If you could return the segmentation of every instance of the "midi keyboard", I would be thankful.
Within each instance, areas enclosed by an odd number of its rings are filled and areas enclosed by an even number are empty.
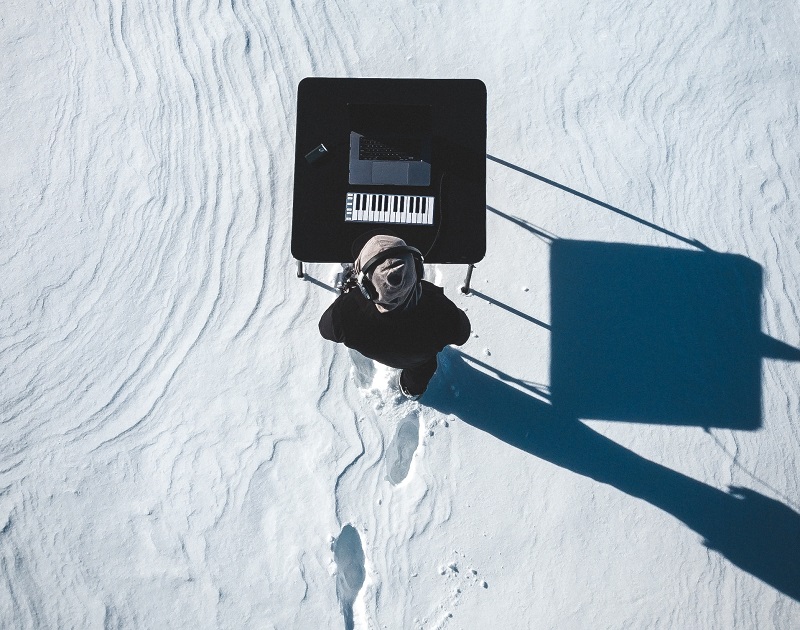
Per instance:
[[[347,193],[345,216],[345,222],[364,222],[387,223],[411,225],[433,225],[434,213],[434,197],[428,196],[363,193]]]

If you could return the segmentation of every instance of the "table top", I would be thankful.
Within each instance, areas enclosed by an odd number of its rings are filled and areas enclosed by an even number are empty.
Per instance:
[[[485,256],[486,242],[486,87],[481,81],[473,79],[403,79],[305,78],[298,85],[298,94],[291,251],[294,258],[306,262],[345,262],[353,260],[353,244],[376,230],[393,233],[421,251],[427,263],[476,263]],[[431,105],[432,131],[431,184],[427,187],[349,185],[348,181],[349,165],[349,134],[348,103],[403,104]],[[348,191],[435,196],[434,223],[430,227],[344,221],[346,198]],[[321,143],[329,152],[311,165],[304,157]]]

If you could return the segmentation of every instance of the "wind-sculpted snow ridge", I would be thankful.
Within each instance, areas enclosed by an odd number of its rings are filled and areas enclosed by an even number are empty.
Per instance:
[[[259,306],[273,308],[273,300],[263,300],[268,275],[265,243],[271,239],[277,251],[286,237],[274,234],[275,181],[267,155],[291,141],[287,115],[271,117],[268,131],[260,121],[265,111],[291,111],[291,83],[277,75],[286,88],[284,98],[268,100],[254,78],[263,75],[259,62],[244,63],[244,47],[268,42],[266,35],[248,37],[247,28],[262,29],[262,24],[245,22],[229,12],[204,22],[178,5],[172,13],[152,12],[147,6],[108,6],[106,19],[83,23],[71,18],[50,52],[72,68],[53,120],[45,186],[27,225],[20,223],[17,239],[24,246],[3,271],[16,279],[4,306],[16,321],[8,321],[13,345],[5,351],[5,364],[18,375],[5,391],[7,417],[27,418],[13,434],[16,441],[45,444],[51,427],[35,419],[65,415],[64,431],[74,440],[103,442],[146,422],[194,348],[207,336],[217,337],[245,327]],[[61,243],[60,252],[43,271],[28,262],[50,238]],[[8,194],[23,204],[27,185],[24,176]],[[98,80],[109,87],[107,98],[93,99],[93,86]],[[275,296],[286,294],[283,273],[274,273]],[[86,358],[76,367],[72,359],[78,354]],[[254,280],[262,286],[259,292],[250,292]],[[39,57],[40,68],[47,69],[47,57]]]
[[[4,43],[3,90],[9,98],[1,139],[5,154],[10,142],[20,147],[0,178],[0,204],[6,210],[0,246],[0,269],[5,278],[0,303],[0,520],[0,553],[3,559],[0,627],[190,627],[217,619],[224,626],[240,612],[259,608],[257,586],[274,545],[293,547],[278,531],[263,538],[270,511],[285,503],[273,469],[301,459],[290,453],[314,416],[313,407],[291,388],[285,399],[274,394],[299,381],[289,347],[298,345],[288,326],[307,305],[287,271],[291,193],[287,170],[278,166],[292,150],[295,73],[278,36],[286,22],[245,3],[208,10],[180,3],[161,9],[136,3],[78,3],[71,6],[15,7],[3,17],[4,42],[14,40],[14,59]],[[298,605],[295,591],[303,582],[295,569],[279,580],[268,576],[269,591]],[[245,575],[252,585],[233,598],[233,586]]]

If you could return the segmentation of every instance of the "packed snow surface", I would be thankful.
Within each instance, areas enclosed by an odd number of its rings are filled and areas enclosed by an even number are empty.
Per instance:
[[[5,0],[0,8],[0,213],[0,628],[146,628],[733,629],[800,627],[800,246],[800,4],[768,1],[631,2],[390,0],[383,2]],[[487,255],[474,272],[470,296],[459,292],[466,268],[431,264],[425,271],[470,317],[474,333],[464,347],[445,351],[429,391],[416,403],[397,396],[392,371],[361,360],[317,335],[317,318],[332,300],[336,264],[308,264],[306,280],[296,278],[290,248],[297,85],[306,76],[478,78],[488,86]]]

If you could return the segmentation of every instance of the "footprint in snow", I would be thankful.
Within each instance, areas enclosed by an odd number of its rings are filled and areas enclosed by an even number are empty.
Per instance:
[[[349,353],[353,364],[351,372],[351,376],[359,389],[367,389],[371,387],[375,376],[375,365],[373,361],[356,351],[349,348]]]
[[[419,443],[419,421],[417,411],[412,411],[398,423],[394,436],[388,447],[386,457],[388,472],[388,480],[394,485],[401,483],[408,475],[414,453]]]
[[[353,605],[358,594],[365,581],[365,558],[359,534],[355,528],[348,524],[343,527],[333,546],[334,560],[337,568],[336,583],[336,590],[344,620],[346,630],[353,630],[354,626],[353,611]]]

